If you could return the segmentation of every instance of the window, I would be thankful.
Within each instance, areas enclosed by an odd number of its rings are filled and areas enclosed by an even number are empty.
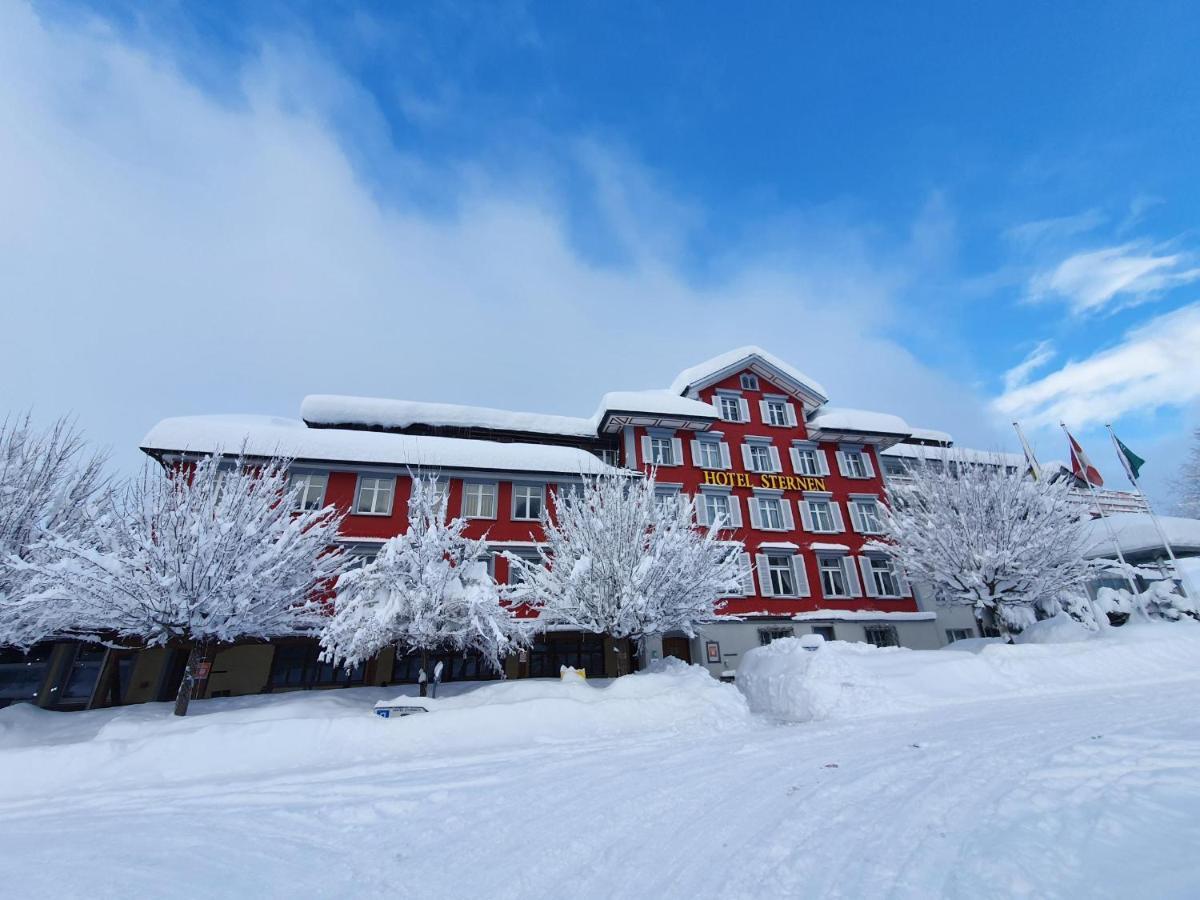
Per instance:
[[[863,451],[859,449],[840,450],[840,458],[842,462],[842,474],[847,477],[864,479],[872,477],[873,471]]]
[[[892,562],[884,557],[866,557],[873,583],[876,596],[892,597],[901,595],[899,580]]]
[[[812,633],[819,635],[826,641],[832,641],[836,640],[835,634],[835,630],[833,626],[812,626]]]
[[[818,566],[820,574],[822,592],[825,597],[848,597],[850,593],[842,557],[818,557]]]
[[[732,524],[730,512],[730,498],[728,494],[718,493],[704,493],[701,498],[704,508],[705,523],[714,524],[720,519],[727,528]]]
[[[726,396],[719,397],[719,407],[720,417],[724,420],[733,422],[737,422],[741,421],[741,406],[740,399],[736,397]]]
[[[750,444],[748,447],[748,456],[749,468],[754,472],[769,472],[773,470],[770,451],[770,446],[763,444]]]
[[[783,555],[767,555],[768,571],[772,593],[776,596],[793,596],[797,593],[796,588],[795,575],[792,565],[792,557]]]
[[[292,473],[290,481],[290,488],[295,491],[294,508],[298,510],[308,511],[321,509],[324,504],[324,499],[329,475],[321,473]]]
[[[811,531],[819,533],[831,533],[836,531],[831,501],[822,499],[805,500],[808,509],[811,523]]]
[[[973,629],[969,628],[951,628],[946,630],[946,634],[948,643],[953,643],[957,641],[971,639],[975,637],[975,633]]]
[[[850,506],[853,520],[858,531],[865,534],[879,534],[883,532],[883,525],[877,500],[871,498],[853,499]]]
[[[789,425],[786,402],[777,400],[766,400],[767,424],[774,426],[785,426]]]
[[[13,648],[0,648],[0,708],[16,702],[35,702],[48,670],[53,643],[43,643],[35,646],[27,653],[23,653]]]
[[[669,437],[661,437],[653,436],[650,438],[651,460],[652,465],[676,465],[673,452],[673,440]]]
[[[804,476],[821,476],[825,474],[818,454],[818,449],[814,447],[793,447],[793,459],[797,474]]]
[[[603,462],[608,465],[616,467],[619,466],[619,452],[615,449],[606,449],[593,450],[593,453]]]
[[[886,625],[879,626],[867,626],[864,628],[865,636],[865,640],[869,643],[877,647],[892,647],[899,646],[896,630],[894,626]]]
[[[514,484],[513,489],[512,519],[517,520],[538,520],[542,517],[544,502],[543,496],[544,492],[542,485]]]
[[[781,499],[776,497],[754,497],[751,502],[757,503],[759,512],[759,528],[767,530],[785,530]]]
[[[321,650],[316,641],[302,641],[277,643],[272,660],[270,683],[271,688],[307,688],[327,686],[363,684],[364,680],[364,669],[361,664],[348,670],[343,667],[320,661],[319,657]]]
[[[757,391],[759,388],[759,383],[757,375],[747,373],[740,376],[740,384],[742,389],[745,390]]]
[[[358,494],[355,506],[355,514],[389,516],[391,512],[395,480],[393,476],[370,476],[364,475],[359,477],[358,486]]]
[[[760,628],[758,631],[760,645],[765,646],[776,640],[793,637],[794,635],[794,628],[790,627],[774,627],[770,628]]]
[[[494,483],[487,483],[465,482],[463,490],[463,499],[462,514],[466,518],[496,519],[498,485]]]
[[[700,467],[708,469],[719,469],[724,468],[721,451],[721,442],[700,440],[696,442],[697,463]]]
[[[661,509],[671,510],[674,504],[680,500],[680,490],[679,486],[664,486],[660,485],[655,488],[655,503]]]
[[[523,584],[527,579],[526,572],[521,563],[533,566],[540,565],[540,556],[536,551],[528,550],[510,552],[510,556],[516,556],[519,561],[508,558],[508,571],[507,584],[512,585]]]

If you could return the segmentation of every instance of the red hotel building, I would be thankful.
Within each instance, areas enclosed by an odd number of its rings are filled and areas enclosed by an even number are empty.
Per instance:
[[[816,632],[828,638],[934,648],[942,643],[933,612],[923,611],[886,556],[863,549],[879,527],[879,507],[884,495],[884,449],[901,442],[929,443],[949,440],[941,433],[916,431],[895,415],[830,408],[821,384],[762,349],[747,346],[689,368],[666,390],[607,393],[592,418],[577,418],[418,402],[320,395],[304,398],[301,421],[261,416],[204,416],[164,419],[142,441],[142,450],[165,464],[217,451],[292,457],[305,505],[335,504],[347,511],[341,538],[349,551],[370,558],[382,541],[403,531],[411,473],[436,473],[447,487],[450,513],[471,519],[469,533],[503,552],[534,555],[541,533],[538,520],[558,487],[604,471],[657,469],[658,489],[695,496],[702,525],[721,513],[731,525],[724,538],[740,545],[744,569],[743,590],[724,605],[726,621],[711,624],[696,641],[671,633],[648,640],[643,650],[648,659],[668,654],[708,666],[715,676],[734,669],[744,651],[777,637]],[[57,706],[166,699],[174,695],[185,651],[160,648],[139,651],[55,645],[44,649],[45,681],[37,696]],[[218,652],[204,693],[213,696],[352,683],[382,684],[415,680],[416,658],[389,651],[350,675],[318,662],[316,641],[297,639],[229,646]],[[600,675],[614,669],[614,643],[607,636],[550,631],[505,668],[510,676],[555,676],[563,663]],[[447,680],[493,676],[470,658],[445,658]],[[493,575],[502,582],[509,577],[507,560],[496,554]]]

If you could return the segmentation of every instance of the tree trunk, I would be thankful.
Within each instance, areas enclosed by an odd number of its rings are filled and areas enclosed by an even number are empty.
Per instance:
[[[186,716],[197,681],[197,674],[206,655],[207,647],[206,642],[194,642],[191,646],[183,677],[178,690],[175,702],[174,715],[179,716]]]
[[[626,674],[625,669],[625,659],[626,655],[622,647],[619,639],[613,639],[613,648],[616,659],[616,677],[620,677]]]

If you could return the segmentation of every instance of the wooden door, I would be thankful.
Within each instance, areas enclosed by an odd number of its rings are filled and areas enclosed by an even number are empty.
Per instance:
[[[670,636],[662,638],[663,657],[671,656],[690,664],[692,662],[690,648],[690,640],[685,637],[671,637]]]

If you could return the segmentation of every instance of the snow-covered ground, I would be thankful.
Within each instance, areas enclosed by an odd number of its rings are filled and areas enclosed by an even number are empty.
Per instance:
[[[514,681],[447,693],[430,714],[383,721],[369,707],[397,690],[364,689],[199,702],[186,720],[173,720],[165,704],[67,715],[20,707],[0,711],[0,842],[4,891],[8,896],[208,896],[599,897],[1196,897],[1200,885],[1200,626],[1144,626],[1097,641],[963,651],[881,651],[872,658],[912,695],[935,668],[950,686],[974,658],[1011,677],[987,681],[986,701],[972,702],[953,689],[925,692],[919,704],[878,704],[867,713],[794,724],[751,713],[738,690],[682,665],[601,685]],[[1058,683],[1045,684],[1047,651],[1071,654]],[[1117,657],[1137,662],[1124,678]]]

